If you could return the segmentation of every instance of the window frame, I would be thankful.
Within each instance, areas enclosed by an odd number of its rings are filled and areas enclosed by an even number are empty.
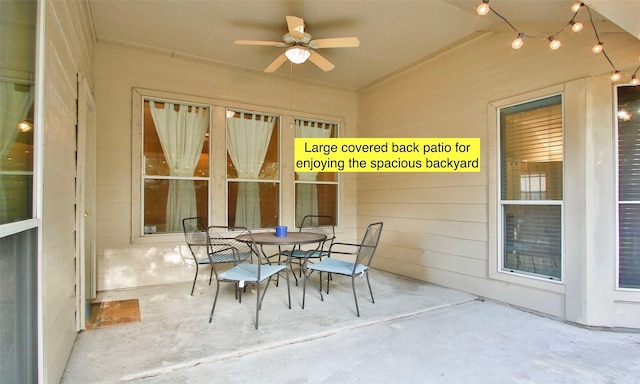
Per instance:
[[[144,132],[144,112],[142,112],[142,147],[141,149],[142,155],[140,159],[141,178],[142,176],[140,193],[141,199],[140,220],[142,227],[139,231],[143,237],[153,237],[163,235],[173,235],[177,233],[182,235],[182,231],[176,232],[147,233],[145,223],[145,180],[184,180],[203,181],[207,181],[207,219],[210,215],[211,211],[211,195],[210,176],[206,177],[198,176],[187,177],[183,176],[157,175],[148,175],[145,170],[146,169],[144,143],[145,143]],[[141,106],[144,110],[145,103],[151,101],[158,103],[171,103],[196,107],[207,108],[209,111],[209,119],[208,134],[211,135],[212,119],[212,114],[213,106],[209,104],[205,104],[176,99],[171,99],[143,96]],[[207,166],[207,170],[210,175],[211,169],[211,157],[209,154],[209,160]],[[205,145],[209,145],[208,152],[210,155],[211,147],[211,140],[207,140]]]
[[[557,85],[492,102],[487,105],[487,121],[489,129],[488,145],[489,213],[488,222],[489,226],[488,251],[488,277],[492,279],[557,293],[565,293],[564,285],[566,268],[565,233],[565,222],[566,218],[563,199],[557,201],[561,207],[561,265],[561,279],[553,280],[542,277],[509,271],[502,268],[503,230],[503,216],[502,205],[498,203],[501,197],[500,109],[558,95],[562,96],[563,124],[563,142],[566,147],[566,122],[565,113],[566,103],[563,85]],[[566,177],[563,169],[563,184],[566,183]],[[562,162],[566,161],[565,155]],[[567,188],[563,185],[563,191]]]
[[[131,103],[131,124],[130,175],[131,201],[129,205],[130,211],[125,230],[130,244],[139,245],[173,244],[183,242],[185,236],[181,233],[159,234],[151,236],[143,236],[141,182],[143,147],[142,137],[143,121],[142,108],[143,97],[161,100],[177,100],[187,103],[206,105],[210,107],[211,122],[209,130],[210,134],[209,161],[209,224],[223,225],[227,222],[228,212],[228,205],[226,171],[227,152],[226,139],[226,110],[259,111],[259,113],[278,116],[280,123],[279,141],[280,159],[280,174],[279,207],[278,213],[280,225],[292,225],[295,221],[294,211],[295,173],[293,169],[294,153],[293,147],[294,139],[293,129],[286,129],[292,126],[294,114],[303,119],[318,121],[345,121],[339,117],[292,111],[287,109],[243,103],[210,97],[190,95],[138,87],[133,87]],[[337,221],[339,220],[341,195],[338,195]],[[338,178],[338,194],[342,193],[340,185],[344,182],[344,178]],[[218,166],[225,163],[224,167]]]
[[[278,190],[277,225],[281,225],[283,221],[282,197],[283,193],[283,185],[282,181],[283,177],[283,150],[282,146],[283,140],[283,122],[284,116],[279,113],[260,111],[258,107],[251,109],[230,107],[228,106],[224,108],[226,118],[229,118],[228,112],[243,113],[262,116],[271,116],[277,118],[277,123],[273,128],[277,133],[277,137],[276,141],[278,157],[277,165],[278,173],[277,179],[249,179],[237,177],[230,178],[227,173],[227,168],[225,165],[225,183],[226,187],[225,200],[225,224],[231,226],[236,225],[229,222],[229,183],[272,183],[277,184]],[[226,138],[227,127],[225,118],[225,124],[223,128],[225,141],[225,160],[228,153],[227,136]],[[267,229],[271,229],[271,227],[261,227],[259,228],[251,228],[252,231],[259,231]]]
[[[297,223],[297,200],[296,190],[298,185],[303,184],[310,184],[318,186],[321,185],[335,185],[336,190],[335,201],[336,210],[333,218],[335,227],[339,227],[340,223],[340,187],[341,173],[336,171],[336,176],[334,181],[308,181],[298,180],[296,176],[297,173],[294,169],[293,175],[294,183],[294,187],[293,191],[294,195],[293,209],[294,211],[293,216],[294,222],[296,226],[302,223]],[[340,138],[341,123],[337,121],[332,121],[294,116],[292,121],[301,120],[309,122],[331,124],[335,125],[335,132],[333,132],[333,138]],[[294,130],[293,135],[294,141],[296,137]]]
[[[619,106],[618,89],[624,87],[637,87],[629,84],[617,84],[614,88],[614,122],[615,168],[614,172],[615,182],[615,223],[616,227],[615,244],[615,288],[617,291],[630,292],[640,292],[640,287],[620,287],[620,272],[621,267],[620,258],[620,209],[622,205],[640,206],[640,200],[620,200],[620,169],[619,120],[618,110]]]

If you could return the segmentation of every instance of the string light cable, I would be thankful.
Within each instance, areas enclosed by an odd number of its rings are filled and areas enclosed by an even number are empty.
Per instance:
[[[524,44],[523,38],[528,38],[539,39],[548,41],[551,49],[556,50],[561,47],[561,41],[556,37],[569,28],[575,32],[580,32],[584,27],[582,23],[575,20],[582,9],[586,9],[589,15],[589,20],[594,32],[596,39],[596,43],[591,50],[595,53],[602,53],[605,58],[611,66],[613,70],[611,76],[611,80],[615,82],[621,79],[621,74],[605,51],[601,40],[594,22],[592,13],[589,7],[585,4],[581,2],[574,3],[571,7],[573,15],[569,21],[557,32],[545,38],[541,38],[525,34],[519,30],[503,16],[489,5],[489,0],[482,0],[482,2],[477,8],[477,13],[482,16],[491,12],[497,16],[508,25],[511,29],[517,33],[517,37],[512,42],[512,49],[520,49]],[[637,78],[637,74],[640,69],[639,65],[631,77],[631,85],[640,85],[640,79]]]

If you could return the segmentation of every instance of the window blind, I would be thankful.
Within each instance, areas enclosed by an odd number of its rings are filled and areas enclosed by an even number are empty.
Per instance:
[[[563,129],[561,95],[502,109],[501,116],[502,199],[511,200],[562,200],[562,192]],[[529,184],[521,180],[532,178],[544,180],[545,190],[530,190],[522,188]]]
[[[640,116],[640,88],[632,86],[618,87],[618,202],[618,279],[619,287],[640,289]]]
[[[563,126],[562,97],[558,95],[501,109],[500,118],[501,199],[500,203],[502,215],[502,270],[553,279],[561,279],[562,235],[563,163]]]

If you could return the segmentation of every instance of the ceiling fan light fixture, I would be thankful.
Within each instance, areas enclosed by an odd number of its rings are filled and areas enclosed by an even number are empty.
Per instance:
[[[303,63],[310,57],[311,53],[307,48],[299,46],[292,46],[285,51],[285,55],[288,60],[295,64],[299,64]]]

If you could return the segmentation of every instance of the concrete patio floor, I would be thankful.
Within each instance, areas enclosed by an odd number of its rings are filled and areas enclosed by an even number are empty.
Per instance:
[[[640,333],[589,329],[568,324],[453,290],[373,270],[371,280],[376,302],[371,304],[364,279],[357,281],[361,317],[356,318],[350,279],[335,276],[329,294],[321,302],[316,291],[308,287],[305,310],[301,309],[302,289],[291,280],[292,310],[286,307],[286,285],[270,286],[260,312],[260,329],[254,330],[255,294],[248,289],[241,304],[234,300],[233,284],[223,284],[212,324],[207,322],[216,287],[199,280],[193,297],[189,295],[191,285],[186,283],[100,293],[102,301],[139,298],[141,322],[83,331],[78,336],[61,383],[358,383],[640,383]]]

